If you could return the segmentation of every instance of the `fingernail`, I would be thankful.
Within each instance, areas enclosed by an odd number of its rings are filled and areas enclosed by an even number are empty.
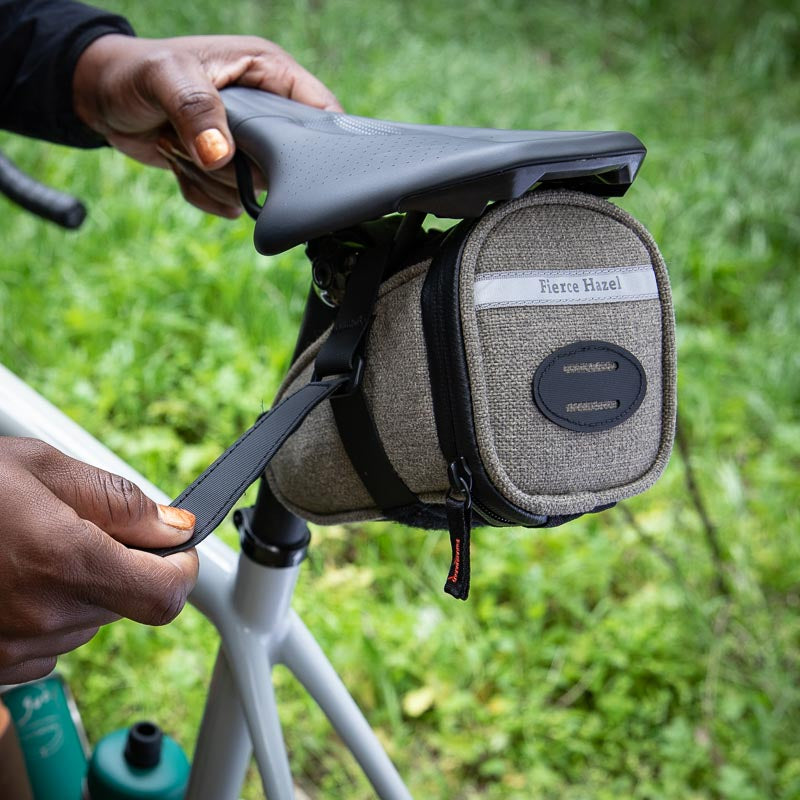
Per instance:
[[[220,130],[214,128],[210,128],[197,135],[195,139],[195,147],[202,163],[206,166],[212,165],[229,154],[230,150],[230,145]]]
[[[184,509],[158,504],[158,514],[161,522],[170,527],[182,531],[189,531],[193,529],[195,524],[195,515]]]

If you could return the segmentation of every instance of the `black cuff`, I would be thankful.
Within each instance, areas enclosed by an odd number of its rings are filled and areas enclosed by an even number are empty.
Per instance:
[[[0,0],[0,127],[26,136],[79,147],[97,147],[105,143],[102,137],[88,128],[76,115],[73,105],[73,80],[76,63],[86,48],[99,37],[108,34],[135,35],[129,23],[123,17],[71,0]]]

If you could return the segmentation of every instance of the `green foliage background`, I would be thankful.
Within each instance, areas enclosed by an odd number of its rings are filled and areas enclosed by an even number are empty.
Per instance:
[[[315,531],[313,553],[302,574],[296,604],[373,723],[417,798],[727,798],[800,798],[800,512],[800,348],[800,122],[800,32],[796,3],[473,0],[454,2],[327,0],[169,4],[152,0],[109,0],[106,7],[126,13],[142,36],[253,31],[276,40],[330,85],[352,113],[409,121],[505,127],[632,130],[650,149],[641,176],[621,204],[650,227],[670,266],[678,318],[681,420],[685,444],[655,489],[610,512],[551,531],[484,531],[475,536],[473,594],[463,606],[440,594],[448,557],[446,537],[377,524]],[[177,492],[269,403],[289,359],[309,275],[300,249],[272,258],[259,258],[251,247],[251,223],[212,220],[182,203],[169,175],[147,170],[110,151],[83,153],[2,135],[0,145],[28,171],[87,199],[91,215],[80,235],[64,234],[0,201],[4,250],[0,263],[0,359],[168,492]],[[93,739],[136,718],[154,717],[191,750],[216,645],[214,630],[191,608],[164,630],[120,623],[103,630],[92,643],[62,661]],[[367,798],[372,792],[323,719],[286,674],[278,672],[278,692],[297,781],[317,798]],[[687,454],[708,520],[687,484]],[[253,772],[244,796],[262,796]]]

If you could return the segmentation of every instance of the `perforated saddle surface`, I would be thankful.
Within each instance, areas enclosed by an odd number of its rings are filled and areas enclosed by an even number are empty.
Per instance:
[[[262,91],[230,87],[221,92],[237,146],[257,164],[267,179],[269,190],[256,225],[254,239],[258,252],[272,255],[313,238],[394,212],[416,210],[444,217],[463,218],[478,216],[489,202],[517,197],[539,182],[567,185],[601,195],[622,195],[633,180],[647,151],[637,137],[625,132],[528,131],[421,125],[391,122],[322,111]]]

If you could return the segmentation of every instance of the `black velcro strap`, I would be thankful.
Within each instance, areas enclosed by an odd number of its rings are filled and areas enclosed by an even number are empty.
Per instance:
[[[389,257],[390,245],[373,248],[362,252],[348,280],[345,296],[337,314],[332,330],[315,359],[314,375],[318,378],[354,372],[359,357],[364,339],[371,323],[373,310]]]
[[[247,488],[258,478],[286,440],[297,429],[312,410],[348,382],[350,376],[343,376],[332,380],[310,383],[283,400],[267,412],[170,504],[191,511],[196,517],[194,534],[187,542],[174,547],[148,550],[163,556],[189,549],[205,539],[222,521]]]
[[[359,367],[380,287],[391,253],[391,243],[362,251],[348,281],[344,298],[331,332],[319,352],[315,361],[315,375],[321,377],[349,372],[358,374],[358,378],[346,393],[332,399],[331,406],[342,443],[356,472],[378,508],[384,513],[418,503],[417,498],[408,488],[389,461],[362,392]]]
[[[351,393],[331,398],[331,407],[343,446],[357,474],[377,506],[384,513],[416,504],[419,499],[409,489],[394,468],[384,449],[377,429],[366,402],[362,388],[358,387]]]

